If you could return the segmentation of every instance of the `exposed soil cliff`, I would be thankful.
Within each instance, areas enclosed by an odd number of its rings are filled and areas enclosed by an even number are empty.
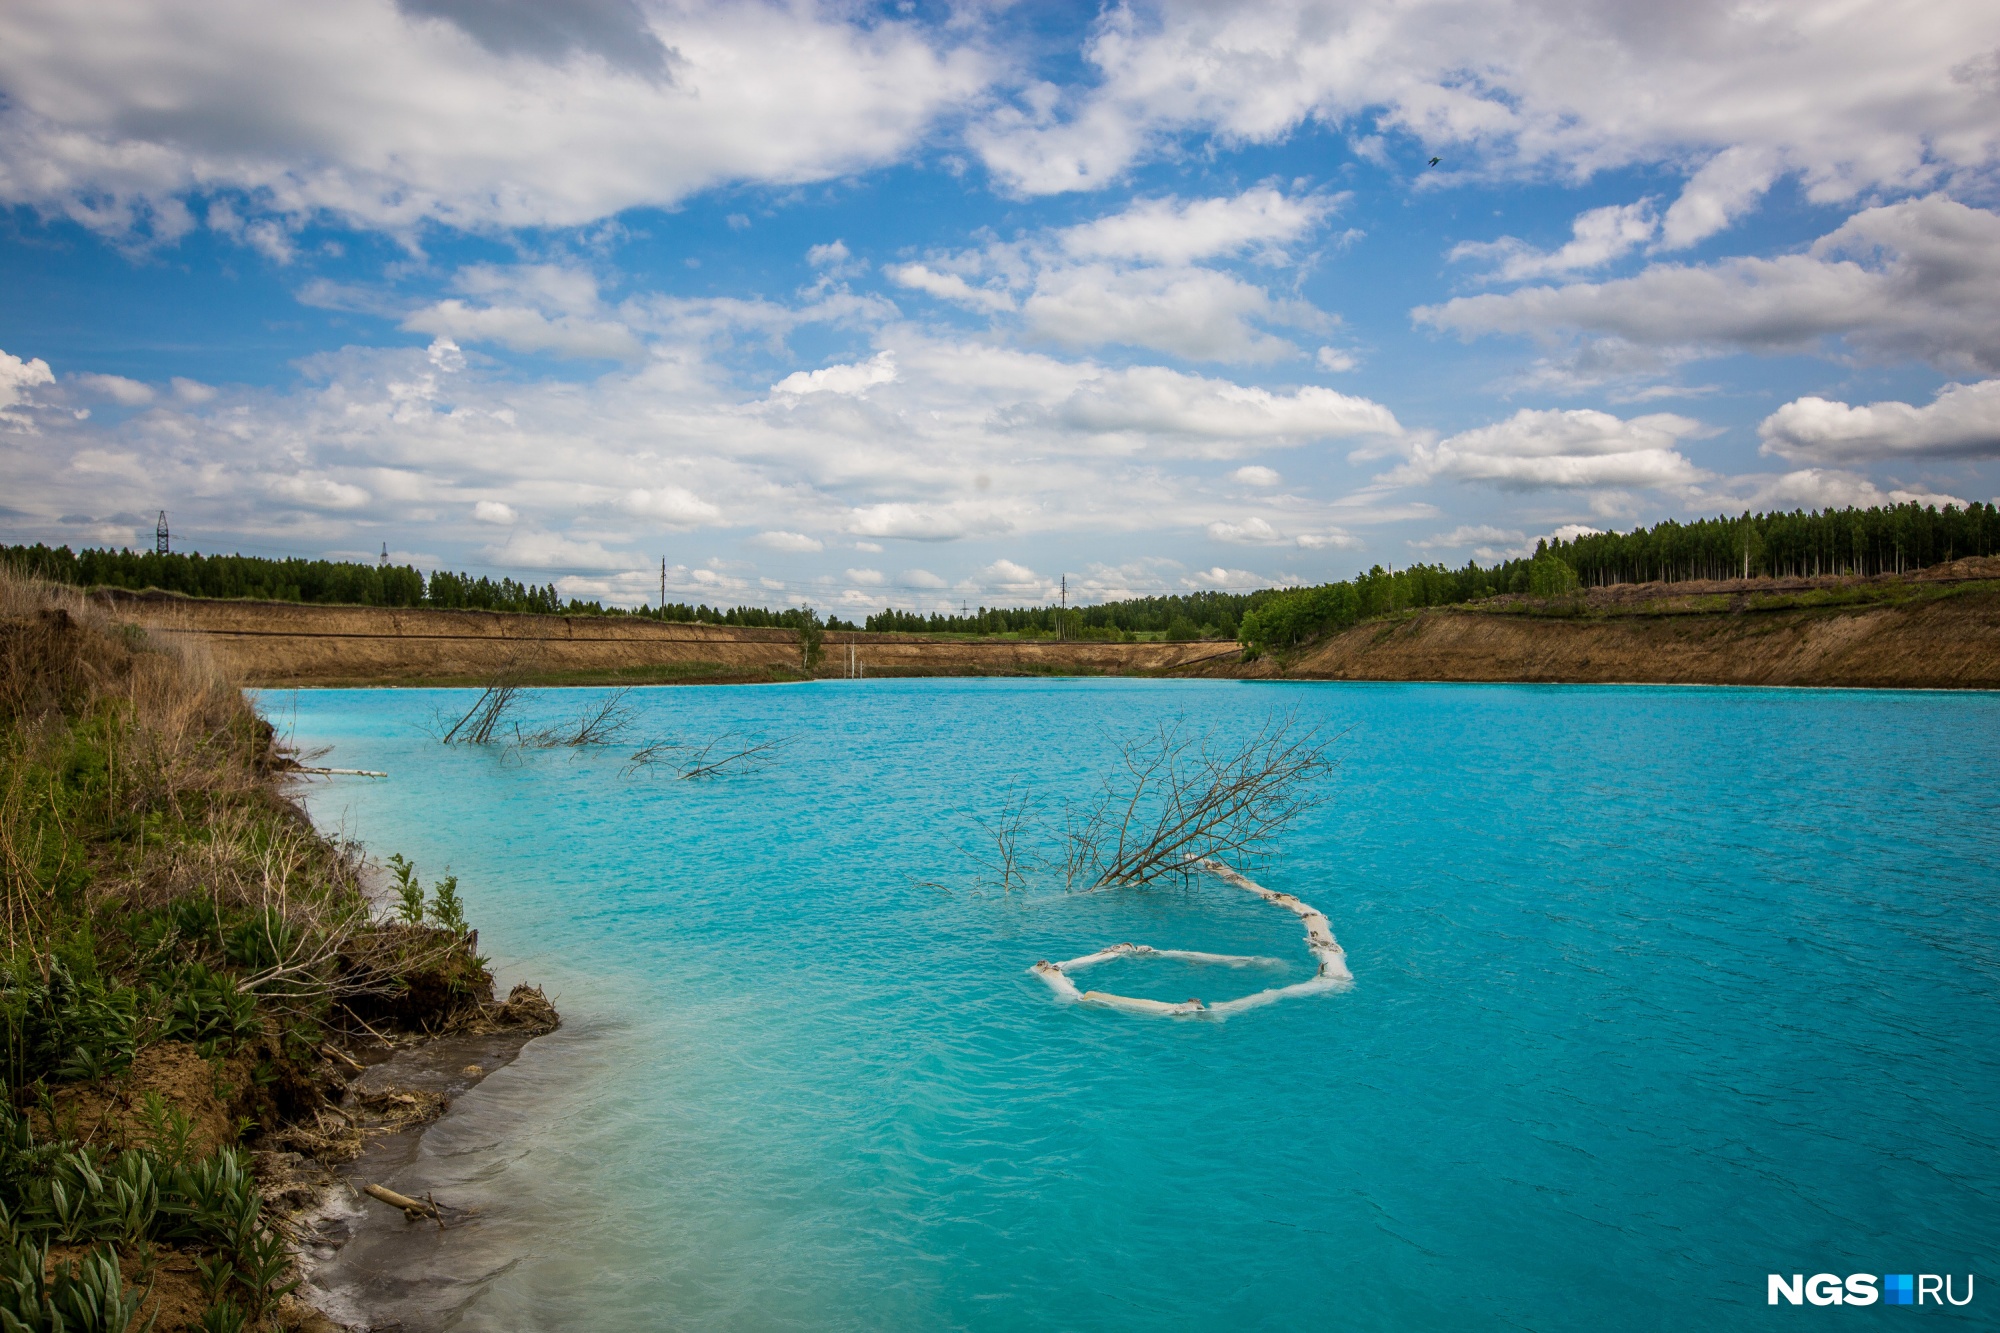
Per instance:
[[[478,684],[507,667],[527,680],[549,683],[714,683],[799,679],[803,674],[798,637],[788,629],[752,629],[603,617],[560,617],[480,612],[325,606],[246,601],[207,601],[163,595],[106,594],[114,613],[156,632],[200,634],[217,660],[236,678],[252,686]],[[926,639],[913,636],[828,632],[817,676],[880,675],[1148,674],[1235,651],[1228,643],[1128,643]]]
[[[1888,687],[2000,688],[2000,559],[1964,560],[1907,576],[1617,585],[1548,604],[1514,596],[1363,623],[1288,655],[1246,662],[1232,644],[1015,641],[829,632],[816,676],[1043,675],[1081,674],[1373,680],[1634,682]],[[712,683],[801,679],[804,672],[793,632],[605,618],[319,606],[114,594],[113,612],[158,632],[199,634],[232,676],[257,686],[473,684],[509,667],[525,680],[544,683]]]
[[[1771,581],[1625,585],[1593,590],[1572,602],[1545,604],[1510,598],[1359,624],[1287,658],[1225,667],[1216,674],[1254,677],[1402,681],[1628,682],[1915,688],[2000,688],[2000,560],[1964,561],[1903,579]]]

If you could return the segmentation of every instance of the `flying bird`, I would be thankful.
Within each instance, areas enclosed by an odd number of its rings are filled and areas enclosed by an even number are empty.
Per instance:
[[[1427,166],[1434,167],[1441,163],[1441,157],[1437,156],[1432,156],[1429,160]]]

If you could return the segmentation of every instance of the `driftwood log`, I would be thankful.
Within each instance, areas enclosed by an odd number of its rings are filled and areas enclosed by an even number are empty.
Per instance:
[[[435,1202],[428,1199],[415,1199],[378,1184],[369,1184],[363,1189],[366,1194],[403,1211],[411,1217],[424,1217],[442,1221],[441,1213]]]

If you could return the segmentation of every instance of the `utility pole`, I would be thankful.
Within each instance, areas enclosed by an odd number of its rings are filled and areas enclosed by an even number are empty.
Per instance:
[[[166,513],[162,509],[159,513],[156,529],[156,554],[163,556],[170,553],[170,538]]]
[[[1061,576],[1060,583],[1060,610],[1057,624],[1059,641],[1066,639],[1067,580],[1066,573]]]
[[[660,582],[660,594],[659,607],[663,613],[666,600],[666,560],[663,556],[661,563]]]

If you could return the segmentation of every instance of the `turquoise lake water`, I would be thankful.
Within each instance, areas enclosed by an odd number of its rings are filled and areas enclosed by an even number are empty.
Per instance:
[[[471,701],[464,690],[266,693],[265,712],[336,765],[389,770],[389,780],[333,779],[309,789],[316,821],[458,881],[503,983],[533,979],[558,1000],[566,1026],[480,1085],[429,1136],[407,1182],[482,1209],[479,1225],[450,1233],[446,1281],[459,1329],[1674,1329],[1999,1320],[2000,1054],[2000,697],[1993,694],[1123,681],[879,681],[634,691],[644,736],[788,738],[778,765],[703,782],[622,770],[628,750],[520,755],[438,746],[421,725]],[[1025,792],[1050,812],[1085,794],[1125,740],[1172,716],[1239,735],[1276,708],[1341,734],[1331,799],[1248,873],[1325,911],[1354,975],[1353,987],[1215,1019],[1165,1019],[1061,1004],[1027,967],[1121,942],[1283,958],[1288,970],[1251,976],[1141,959],[1103,964],[1088,983],[1133,995],[1215,1000],[1312,975],[1297,918],[1217,882],[1083,895],[982,886],[975,820]],[[1973,1306],[1823,1311],[1765,1305],[1772,1272],[1980,1274]],[[574,715],[596,691],[547,691],[528,716]]]

